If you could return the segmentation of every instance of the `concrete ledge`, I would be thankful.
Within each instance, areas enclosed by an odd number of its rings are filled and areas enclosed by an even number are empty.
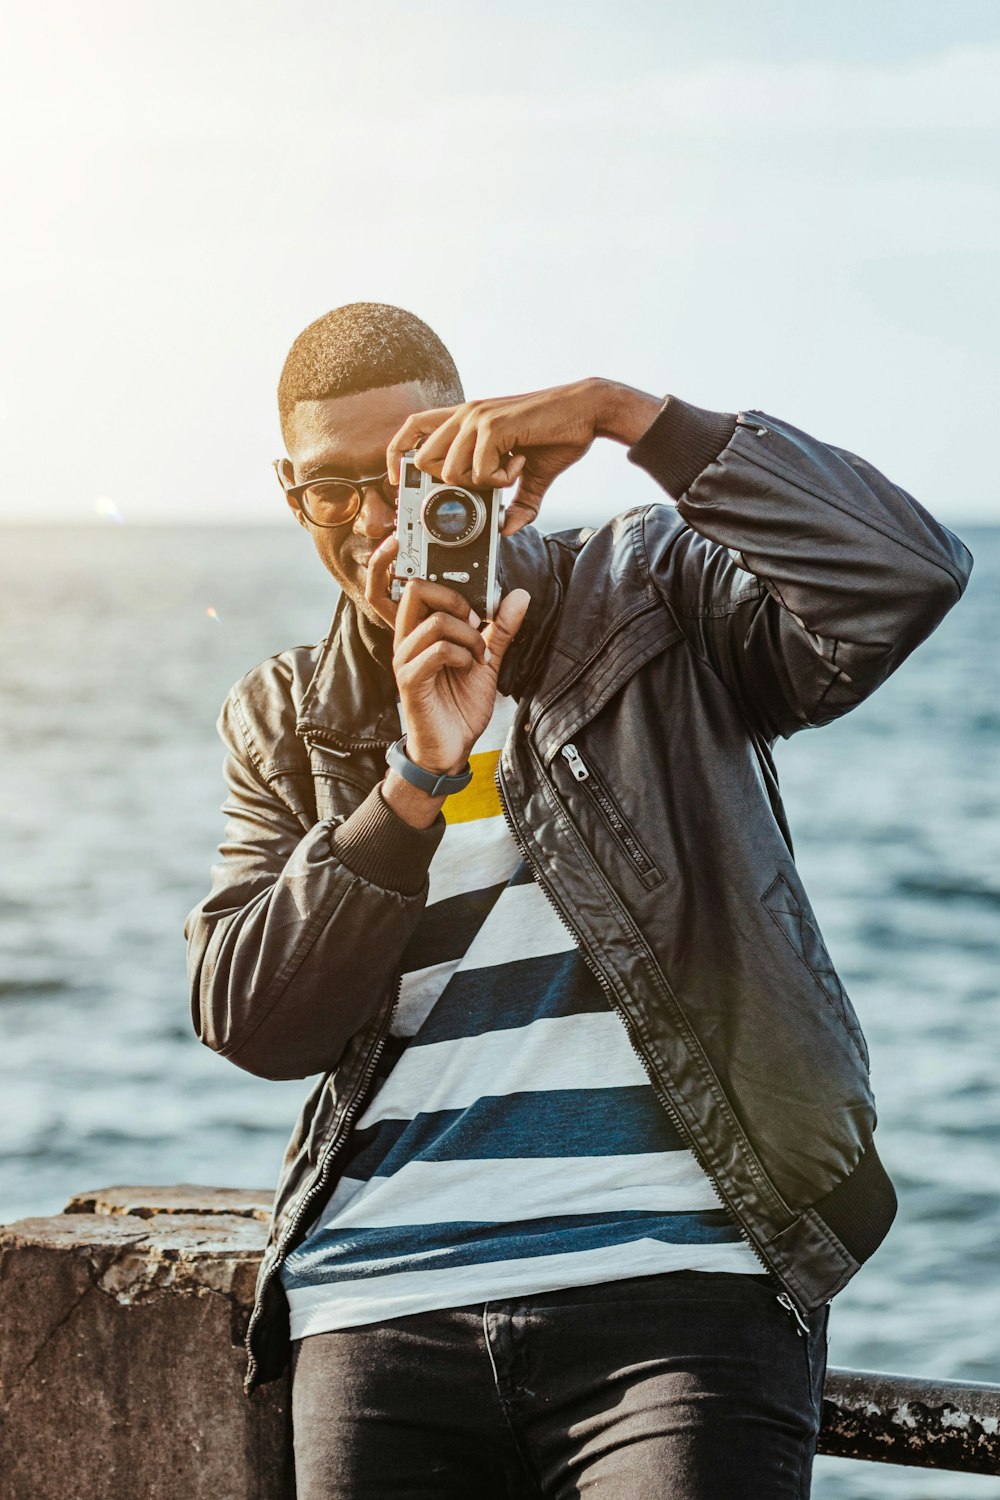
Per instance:
[[[90,1211],[23,1220],[0,1229],[0,1469],[4,1500],[52,1500],[78,1496],[95,1500],[292,1500],[290,1410],[288,1380],[271,1383],[247,1400],[242,1387],[245,1357],[243,1341],[266,1231],[259,1218],[268,1194],[238,1194],[227,1204],[224,1190],[187,1187],[176,1189],[113,1189],[74,1198],[70,1207],[90,1205]]]
[[[75,1195],[62,1215],[21,1220],[0,1230],[0,1500],[294,1500],[289,1377],[262,1386],[249,1401],[243,1392],[244,1340],[270,1208],[269,1192],[183,1185],[174,1187],[116,1187]],[[906,1376],[830,1368],[825,1387],[820,1452],[889,1463],[993,1474],[1000,1472],[1000,1386],[922,1380]]]
[[[269,1221],[273,1193],[266,1189],[245,1189],[223,1188],[193,1184],[179,1184],[170,1186],[119,1186],[95,1190],[74,1195],[62,1211],[67,1214],[92,1213],[104,1215],[125,1215],[147,1218],[159,1213],[208,1215],[221,1214],[253,1218],[266,1225]]]

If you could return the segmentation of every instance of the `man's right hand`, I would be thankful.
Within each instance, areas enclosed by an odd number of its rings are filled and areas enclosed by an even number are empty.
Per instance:
[[[457,774],[464,767],[473,746],[489,722],[495,701],[498,675],[505,654],[522,623],[530,596],[520,588],[505,597],[495,618],[481,632],[466,600],[452,589],[423,580],[408,581],[395,615],[393,667],[406,726],[406,751],[412,762],[436,774]],[[404,820],[418,826],[432,822],[443,799],[433,799],[389,772],[383,796]]]

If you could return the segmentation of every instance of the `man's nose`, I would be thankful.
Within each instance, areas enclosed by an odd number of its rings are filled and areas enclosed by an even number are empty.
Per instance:
[[[395,510],[393,505],[385,500],[376,484],[365,487],[360,508],[353,527],[356,532],[369,538],[381,541],[395,528]]]

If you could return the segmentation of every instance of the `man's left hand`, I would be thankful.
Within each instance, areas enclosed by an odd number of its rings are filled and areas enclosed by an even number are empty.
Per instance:
[[[397,484],[402,454],[417,448],[416,467],[449,483],[483,488],[506,487],[519,481],[513,501],[507,507],[504,534],[510,535],[534,520],[551,482],[586,453],[597,435],[632,444],[658,414],[661,399],[606,380],[592,378],[528,394],[468,402],[414,414],[402,426],[387,448],[387,465],[391,481]]]

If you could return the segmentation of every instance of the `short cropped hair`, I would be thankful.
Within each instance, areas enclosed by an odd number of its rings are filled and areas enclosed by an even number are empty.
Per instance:
[[[465,399],[455,362],[441,340],[423,321],[404,309],[382,303],[358,302],[335,308],[306,327],[293,342],[284,364],[277,389],[281,428],[287,444],[289,419],[297,402],[327,399],[414,381],[420,383],[429,406],[454,404]]]

